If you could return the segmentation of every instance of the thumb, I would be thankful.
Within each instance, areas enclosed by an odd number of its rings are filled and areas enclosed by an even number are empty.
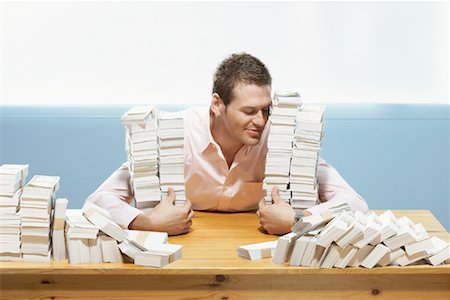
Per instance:
[[[283,201],[279,195],[279,190],[277,186],[273,187],[271,194],[273,203],[275,204],[283,202]]]
[[[167,201],[168,203],[173,204],[175,200],[176,196],[175,192],[174,192],[173,188],[170,187],[168,190]]]
[[[260,201],[258,202],[258,206],[259,210],[257,211],[260,211],[264,208],[266,207],[265,201],[265,197],[262,197]]]

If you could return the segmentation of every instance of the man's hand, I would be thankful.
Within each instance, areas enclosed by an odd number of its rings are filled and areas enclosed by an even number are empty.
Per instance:
[[[188,199],[183,207],[178,207],[174,206],[175,197],[175,193],[172,188],[169,188],[167,198],[162,200],[153,210],[142,214],[135,218],[129,225],[129,229],[136,230],[155,231],[166,232],[170,235],[176,235],[188,233],[194,216],[194,212],[191,208],[191,203]]]
[[[266,231],[270,234],[274,234],[281,235],[290,232],[295,220],[295,212],[293,208],[287,203],[282,200],[279,195],[277,187],[274,187],[271,192],[273,203],[272,205],[266,205],[263,197],[258,204],[260,209],[257,212],[257,214],[260,219],[260,223]]]

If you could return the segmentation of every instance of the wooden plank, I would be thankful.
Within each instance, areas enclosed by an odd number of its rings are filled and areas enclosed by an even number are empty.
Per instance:
[[[76,265],[60,262],[55,262],[51,264],[46,264],[19,262],[4,262],[0,263],[0,275],[29,274],[42,274],[49,275],[53,274],[68,275],[75,275],[79,274],[88,275],[198,275],[278,275],[282,274],[297,275],[348,275],[352,274],[365,275],[377,274],[396,275],[400,274],[411,275],[450,275],[450,265],[431,266],[429,265],[414,265],[405,267],[393,266],[389,266],[381,268],[366,269],[361,267],[340,269],[336,268],[330,269],[325,269],[302,267],[293,267],[286,264],[282,266],[273,264],[270,258],[253,262],[254,264],[246,268],[234,266],[223,267],[224,261],[218,261],[217,266],[212,265],[208,262],[202,261],[197,262],[198,266],[163,268],[148,268],[128,263],[124,264],[86,264]]]
[[[250,276],[234,275],[221,277],[201,275],[187,276],[136,276],[129,278],[118,275],[113,276],[85,275],[48,276],[34,275],[21,276],[17,275],[2,278],[1,283],[2,298],[23,298],[32,296],[36,298],[76,298],[91,299],[95,298],[128,299],[141,299],[150,297],[170,299],[188,298],[203,299],[227,299],[231,298],[270,299],[283,297],[313,299],[358,299],[379,296],[388,299],[447,299],[450,292],[450,283],[447,276],[431,275],[427,276],[409,275],[386,275],[382,276],[374,275],[349,275],[345,276],[321,275],[316,274],[299,277],[291,275],[272,276],[268,275],[256,275]]]

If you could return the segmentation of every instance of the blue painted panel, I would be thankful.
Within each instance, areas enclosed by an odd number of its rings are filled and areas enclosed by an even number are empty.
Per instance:
[[[322,156],[337,169],[346,180],[366,199],[371,209],[429,209],[448,230],[449,222],[449,121],[444,119],[418,120],[331,120],[325,123],[325,134]]]
[[[327,106],[325,117],[325,133],[322,156],[336,168],[341,174],[368,202],[371,209],[430,209],[448,230],[449,223],[449,105],[375,105],[335,104]],[[98,187],[126,158],[124,150],[124,131],[119,119],[121,114],[128,109],[127,105],[112,107],[1,107],[0,124],[0,163],[30,163],[30,177],[35,174],[50,175],[59,175],[62,179],[58,196],[69,198],[69,208],[80,208],[84,199]],[[187,106],[162,105],[161,110],[179,110]]]

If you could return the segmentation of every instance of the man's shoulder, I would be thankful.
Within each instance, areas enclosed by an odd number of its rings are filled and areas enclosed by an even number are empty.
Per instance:
[[[190,118],[194,117],[199,118],[204,118],[208,115],[208,111],[209,107],[205,106],[194,106],[186,109],[184,111],[185,118]]]
[[[208,110],[210,109],[206,106],[194,106],[196,107],[192,107],[188,108],[184,111],[185,127],[193,127],[202,126],[204,123],[209,121],[209,115]]]

